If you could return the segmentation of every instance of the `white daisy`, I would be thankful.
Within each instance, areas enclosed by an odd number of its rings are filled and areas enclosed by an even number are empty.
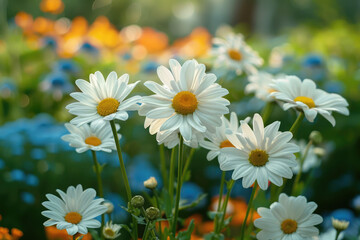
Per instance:
[[[156,94],[144,97],[138,114],[150,119],[145,121],[151,122],[151,119],[163,119],[151,124],[154,130],[149,133],[168,131],[168,135],[178,130],[185,141],[191,141],[196,131],[202,133],[209,131],[214,132],[216,127],[221,125],[221,116],[229,111],[226,106],[231,102],[221,97],[229,93],[228,91],[215,83],[216,79],[215,74],[205,74],[205,65],[199,63],[195,60],[188,60],[181,66],[176,60],[172,59],[169,62],[171,71],[161,65],[157,71],[159,77],[163,86],[149,80],[144,85]]]
[[[321,216],[317,214],[312,214],[317,207],[317,204],[313,202],[307,202],[307,200],[304,196],[290,197],[283,193],[279,197],[279,202],[273,203],[270,207],[270,209],[261,207],[256,210],[261,217],[261,218],[255,220],[254,225],[262,230],[257,235],[257,239],[262,240],[308,240],[319,235],[319,230],[314,225],[320,224],[323,220]]]
[[[235,112],[232,112],[230,116],[230,121],[226,118],[223,116],[221,117],[222,121],[222,125],[220,127],[216,128],[216,132],[213,134],[209,133],[205,134],[206,138],[210,141],[205,140],[200,142],[200,146],[206,149],[210,150],[207,155],[207,160],[211,161],[212,160],[217,157],[220,159],[221,158],[225,157],[225,155],[221,153],[220,149],[224,148],[225,147],[234,147],[233,145],[228,139],[225,132],[228,128],[229,129],[234,133],[241,133],[241,129],[239,126],[239,122],[237,116]],[[250,118],[248,118],[244,120],[249,123]]]
[[[167,119],[168,118],[162,119],[151,119],[147,118],[146,117],[144,126],[145,128],[149,127],[149,131],[151,135],[156,133],[156,139],[159,145],[164,144],[164,146],[170,149],[171,149],[178,145],[180,141],[179,135],[180,131],[179,130],[173,131],[168,130],[162,131],[159,130],[159,128]],[[183,141],[185,142],[183,143],[192,148],[197,148],[199,144],[199,142],[203,140],[203,133],[201,133],[195,130],[193,130],[193,132],[192,137],[190,141]]]
[[[235,70],[238,75],[242,74],[244,71],[248,74],[253,74],[257,72],[257,68],[263,64],[263,59],[252,49],[245,42],[241,34],[236,35],[232,33],[227,35],[226,39],[216,38],[212,39],[215,46],[212,50],[212,54],[216,56],[216,59],[214,63],[214,68],[223,68],[223,67]]]
[[[263,120],[259,114],[255,114],[253,118],[253,128],[252,130],[246,122],[242,122],[240,127],[242,132],[241,134],[232,133],[227,131],[227,137],[236,148],[222,148],[221,152],[227,155],[225,159],[219,159],[220,166],[221,170],[225,171],[234,170],[232,177],[235,180],[242,178],[242,184],[244,188],[249,188],[256,180],[262,190],[268,189],[268,180],[280,187],[283,183],[283,177],[290,179],[293,175],[291,168],[297,165],[294,153],[299,152],[299,147],[293,143],[289,143],[292,137],[292,132],[279,132],[280,121],[274,122],[264,128]]]
[[[276,76],[276,77],[269,73],[265,72],[259,72],[257,73],[252,75],[248,77],[249,82],[246,86],[245,89],[245,93],[247,94],[251,93],[255,93],[255,96],[260,99],[267,102],[272,101],[275,99],[269,95],[275,90],[269,85],[274,81],[277,81],[275,80],[281,76]]]
[[[109,222],[107,222],[103,228],[103,236],[107,239],[114,239],[120,236],[121,234],[119,232],[121,228],[121,225],[111,223],[113,222],[111,221]]]
[[[308,172],[309,170],[314,168],[320,165],[321,162],[316,152],[319,148],[312,145],[311,145],[308,151],[308,153],[303,163],[302,172]],[[293,140],[292,142],[299,146],[300,150],[300,155],[301,159],[304,155],[306,150],[307,145],[306,141],[302,139],[303,140]],[[296,173],[300,172],[299,171],[300,165],[298,164],[297,166],[293,168],[293,172]]]
[[[45,194],[49,201],[44,202],[41,204],[49,210],[41,212],[42,215],[50,219],[44,222],[44,226],[49,226],[56,225],[57,229],[61,230],[66,229],[69,235],[75,235],[76,233],[87,234],[89,228],[98,228],[102,225],[98,220],[93,219],[107,211],[107,207],[101,204],[105,200],[102,198],[95,199],[96,195],[96,191],[90,187],[84,191],[80,183],[76,188],[72,186],[68,187],[67,192],[65,193],[57,188],[57,191],[61,197],[61,199],[53,194]]]
[[[290,108],[294,108],[298,110],[303,111],[308,121],[313,122],[318,113],[322,115],[326,119],[335,127],[335,120],[331,112],[338,112],[345,115],[349,115],[348,104],[346,100],[338,94],[332,93],[328,93],[322,90],[318,89],[313,81],[309,79],[302,81],[297,76],[286,76],[285,78],[277,80],[269,86],[276,90],[269,95],[276,98],[276,99],[285,102],[282,106],[283,110],[288,110]]]
[[[130,93],[139,81],[132,84],[128,84],[129,80],[129,75],[125,74],[118,78],[116,72],[111,72],[105,80],[101,72],[98,71],[94,74],[90,74],[90,82],[80,79],[76,80],[76,84],[82,92],[71,93],[70,95],[79,102],[72,103],[66,106],[70,113],[78,116],[71,120],[71,124],[80,125],[91,122],[96,122],[103,123],[106,121],[117,119],[124,121],[128,119],[128,113],[125,111],[137,110],[139,106],[138,104],[141,100],[141,96],[134,96],[126,100],[125,99]]]
[[[113,150],[116,150],[115,142],[113,136],[111,128],[109,124],[95,124],[94,122],[90,124],[85,124],[78,127],[72,124],[66,123],[65,126],[70,133],[61,137],[61,139],[69,143],[70,147],[75,147],[77,152],[80,153],[84,152],[88,150],[110,152]],[[120,127],[117,123],[116,125],[117,131]],[[118,136],[121,138],[121,135]]]

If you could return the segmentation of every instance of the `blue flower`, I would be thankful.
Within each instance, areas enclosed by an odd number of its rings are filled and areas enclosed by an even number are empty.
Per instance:
[[[57,43],[55,39],[51,37],[46,37],[42,39],[43,45],[46,47],[55,48],[57,47]]]
[[[88,42],[86,42],[82,45],[81,50],[82,50],[86,52],[95,53],[95,54],[98,53],[98,49],[95,46]]]
[[[38,177],[32,174],[28,174],[26,177],[25,181],[27,185],[32,186],[38,186],[39,182]]]
[[[158,188],[161,188],[162,184],[161,179],[161,177],[158,170],[153,167],[149,162],[146,155],[139,155],[133,159],[133,164],[127,168],[129,181],[130,186],[134,193],[139,193],[145,191],[149,191],[144,186],[143,182],[147,180],[147,179],[151,177],[155,177],[157,179],[158,183]]]
[[[149,61],[145,63],[142,67],[142,71],[144,71],[146,73],[151,73],[156,72],[157,69],[159,65],[157,62],[151,61]]]
[[[79,72],[79,68],[77,64],[73,60],[63,59],[57,62],[54,67],[55,72],[62,72],[75,73]]]
[[[5,164],[4,160],[0,159],[0,169],[3,169],[5,166]]]
[[[321,67],[323,64],[323,59],[320,55],[314,54],[310,54],[306,56],[305,57],[303,61],[303,66],[308,67]]]
[[[344,92],[344,88],[345,88],[343,83],[339,81],[328,81],[330,82],[326,82],[324,86],[324,90],[330,93],[334,93],[341,94]]]
[[[22,201],[26,203],[26,204],[30,204],[30,205],[34,203],[35,202],[35,198],[34,195],[28,192],[23,192],[22,191],[21,196]]]
[[[0,84],[0,96],[3,98],[7,98],[11,97],[11,96],[17,89],[17,88],[13,80],[8,78],[5,78]]]
[[[105,200],[109,201],[114,205],[114,209],[111,215],[112,220],[116,222],[123,222],[127,220],[128,215],[127,212],[121,207],[127,207],[126,201],[118,194],[114,193],[106,193],[104,197]]]
[[[24,181],[26,176],[24,172],[20,169],[14,169],[10,172],[11,180],[14,181]]]
[[[30,155],[31,157],[32,158],[36,160],[40,160],[45,158],[46,157],[46,153],[43,149],[39,148],[33,148],[31,151]]]
[[[220,179],[222,174],[222,172],[218,166],[212,165],[210,165],[205,168],[205,176],[207,179],[216,180]]]
[[[41,84],[41,87],[43,91],[66,93],[72,92],[74,88],[72,84],[69,81],[69,79],[66,73],[62,71],[54,71],[45,76],[45,77]]]
[[[186,204],[190,204],[197,200],[204,192],[201,187],[194,183],[190,182],[184,182],[181,189],[181,201],[186,201],[185,205]],[[202,199],[199,204],[194,207],[195,208],[201,208],[205,206],[206,202],[206,200],[204,199]]]

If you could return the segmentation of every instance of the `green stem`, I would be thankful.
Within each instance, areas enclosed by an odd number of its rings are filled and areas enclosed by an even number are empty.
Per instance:
[[[220,233],[223,228],[223,226],[225,219],[227,208],[228,203],[233,186],[235,182],[232,178],[227,185],[227,192],[225,200],[222,206],[222,214],[220,222],[217,229],[215,229],[215,233],[218,234]]]
[[[299,181],[301,177],[303,168],[304,161],[306,160],[308,153],[313,142],[310,140],[307,145],[305,149],[304,154],[300,159],[299,170],[298,174],[297,174],[293,185],[292,192],[293,197],[296,189]]]
[[[264,124],[267,122],[270,117],[271,114],[274,106],[274,102],[272,100],[271,102],[267,102],[264,108],[263,109],[261,114]]]
[[[155,197],[156,201],[157,208],[161,211],[160,203],[159,201],[159,197],[156,190],[154,189],[152,190]],[[159,232],[160,234],[159,233],[161,240],[162,238],[162,230],[161,221],[157,222],[159,223]]]
[[[164,186],[167,187],[168,187],[168,180],[166,164],[165,155],[164,146],[162,143],[160,146],[159,144],[160,159],[161,167],[161,171],[164,183]]]
[[[176,233],[176,229],[178,217],[179,207],[181,190],[182,182],[182,167],[183,149],[183,138],[180,134],[179,150],[178,155],[178,170],[177,187],[176,191],[175,208],[173,221],[171,230],[174,237],[175,237]]]
[[[174,189],[174,183],[175,165],[175,148],[176,150],[175,146],[172,150],[170,160],[170,169],[169,186],[169,194],[171,202],[171,207],[173,203]]]
[[[110,123],[114,138],[117,150],[118,157],[119,159],[122,176],[126,191],[128,202],[130,202],[132,197],[132,195],[129,183],[126,172],[125,166],[122,155],[121,149],[117,132],[114,120],[111,120]],[[132,218],[134,227],[133,225],[133,227],[134,239],[137,240],[138,238],[137,225],[137,221],[133,216]]]
[[[257,182],[255,182],[253,187],[250,199],[248,205],[244,221],[242,226],[241,233],[241,238],[239,239],[244,240],[244,236],[247,220],[250,210],[252,207],[252,205],[253,201],[257,186]]]
[[[219,224],[218,221],[219,221],[218,216],[217,214],[221,211],[221,205],[223,192],[225,181],[226,172],[224,171],[222,171],[221,181],[219,195],[218,200],[217,213],[215,216],[214,221],[214,223],[215,227],[214,225],[215,232],[217,229]]]
[[[187,159],[185,163],[184,169],[182,175],[182,179],[184,179],[186,173],[188,168],[189,168],[192,158],[196,150],[195,148],[191,148],[191,150],[189,156],[188,155]]]
[[[338,240],[339,238],[339,234],[340,236],[341,231],[336,230],[336,235],[334,240]]]
[[[304,118],[304,113],[301,111],[298,116],[297,118],[291,127],[289,131],[293,134],[294,137],[295,135],[295,134],[297,131],[301,123]]]
[[[102,199],[104,197],[103,192],[102,181],[101,176],[101,172],[98,161],[97,160],[96,152],[92,150],[91,150],[93,158],[94,165],[97,178],[98,186],[99,195]],[[102,214],[101,217],[101,227],[100,229],[102,230],[104,226],[105,222],[105,217],[104,219],[105,214]],[[104,239],[104,237],[102,233],[101,235],[101,239]]]

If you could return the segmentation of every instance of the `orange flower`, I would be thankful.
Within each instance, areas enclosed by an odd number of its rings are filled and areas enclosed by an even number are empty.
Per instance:
[[[64,229],[65,230],[58,230],[55,226],[51,226],[49,227],[45,227],[45,231],[47,240],[68,240],[73,238],[67,233],[68,232]],[[93,240],[89,232],[88,234],[87,234],[83,236],[83,240]],[[75,239],[83,235],[78,235],[75,235]]]
[[[43,35],[49,34],[53,32],[54,28],[54,23],[50,20],[46,18],[42,17],[37,17],[34,21],[33,28],[34,32],[36,32]]]
[[[147,52],[150,54],[154,54],[159,53],[163,51],[167,48],[168,44],[168,39],[167,35],[161,32],[159,32],[151,28],[147,27],[142,29],[142,33],[139,39],[137,39],[135,43],[141,45],[146,48]]]
[[[0,239],[3,240],[12,240],[12,238],[10,234],[9,235],[9,230],[8,228],[0,227]]]
[[[15,23],[25,31],[27,31],[31,29],[33,22],[33,17],[29,14],[25,12],[20,12],[16,14],[15,19]]]
[[[20,230],[16,228],[12,228],[11,231],[11,233],[13,240],[16,240],[22,237],[23,236],[23,232]]]
[[[180,55],[182,55],[190,58],[194,58],[201,57],[207,54],[207,53],[211,47],[211,36],[209,32],[204,28],[199,27],[193,30],[190,35],[184,38],[177,40],[173,45],[173,49]]]
[[[60,0],[42,0],[41,4],[40,2],[40,7],[41,11],[46,12],[48,12],[52,14],[57,14],[61,13],[64,9],[64,5],[62,1]]]

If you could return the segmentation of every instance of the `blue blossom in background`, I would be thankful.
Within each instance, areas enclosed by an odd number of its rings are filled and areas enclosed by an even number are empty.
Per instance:
[[[130,187],[134,193],[140,193],[144,191],[149,191],[149,190],[145,188],[143,182],[147,180],[147,179],[151,177],[155,177],[158,182],[158,188],[161,188],[162,186],[161,176],[158,170],[152,166],[148,159],[148,155],[137,155],[132,161],[133,163],[127,168]]]
[[[82,51],[94,54],[97,54],[98,53],[98,49],[95,46],[88,42],[85,42],[81,47],[81,49]]]
[[[35,160],[40,160],[45,158],[46,157],[46,153],[43,149],[39,148],[33,148],[30,153],[31,158]]]
[[[330,93],[334,93],[341,94],[344,92],[345,87],[343,82],[337,81],[329,81],[324,84],[324,90]]]
[[[358,211],[360,211],[360,195],[357,195],[352,201],[352,207],[356,209]]]
[[[186,182],[182,185],[180,197],[181,201],[186,201],[185,205],[186,204],[190,204],[197,200],[204,192],[202,188],[196,184],[192,182]],[[194,209],[201,208],[205,206],[206,205],[206,201],[205,198],[201,200],[199,204],[194,207]]]
[[[205,175],[206,179],[217,180],[219,180],[221,178],[222,172],[219,167],[219,166],[212,165],[208,165],[207,167],[206,165],[205,171]]]
[[[35,199],[34,195],[28,192],[22,192],[21,194],[21,198],[23,202],[30,205],[34,204],[35,200]]]
[[[308,67],[321,67],[323,64],[323,60],[322,56],[321,56],[317,54],[309,54],[305,56],[303,62],[303,66]]]
[[[305,57],[303,61],[303,74],[302,78],[309,78],[315,81],[318,81],[324,78],[326,74],[326,70],[324,64],[325,66],[322,56],[321,56],[317,54],[310,54],[306,56]]]
[[[27,185],[35,187],[36,186],[38,186],[39,182],[39,181],[38,177],[32,174],[28,174],[26,177],[25,181]]]
[[[336,218],[334,219],[349,221],[350,223],[348,229],[345,230],[344,233],[347,236],[357,236],[359,231],[360,223],[359,219],[357,219],[353,212],[349,209],[338,209],[324,217],[324,221],[323,224],[324,228],[328,230],[332,228],[332,218]]]
[[[156,62],[152,61],[149,61],[145,63],[142,67],[142,71],[146,73],[155,73],[157,69],[159,66],[160,65]]]
[[[2,80],[0,83],[0,97],[6,99],[6,98],[10,98],[17,89],[16,84],[15,86],[14,80],[13,80],[9,78]]]
[[[47,36],[49,37],[44,37],[42,40],[42,45],[45,47],[55,48],[53,49],[57,48],[57,44],[56,40],[52,37]]]
[[[111,192],[105,194],[104,199],[111,202],[114,206],[114,209],[111,215],[112,220],[116,222],[123,222],[127,220],[128,216],[127,212],[120,206],[127,207],[126,201],[118,194],[116,193],[111,193]],[[106,217],[105,221],[106,220],[108,219],[107,215],[105,215]],[[101,220],[101,218],[99,215],[99,219]]]
[[[24,172],[20,169],[13,169],[12,171],[11,169],[10,176],[12,181],[25,181],[26,176]]]
[[[77,73],[80,70],[78,65],[77,64],[77,63],[72,60],[68,59],[61,59],[63,60],[59,60],[54,66],[54,71],[57,72]]]
[[[0,159],[0,170],[4,168],[5,167],[5,163],[4,160]]]
[[[60,100],[63,96],[63,94],[71,93],[74,89],[74,85],[70,83],[69,78],[65,72],[61,71],[55,71],[45,76],[44,80],[40,83],[40,87],[42,91],[47,92],[52,94],[55,100]]]

